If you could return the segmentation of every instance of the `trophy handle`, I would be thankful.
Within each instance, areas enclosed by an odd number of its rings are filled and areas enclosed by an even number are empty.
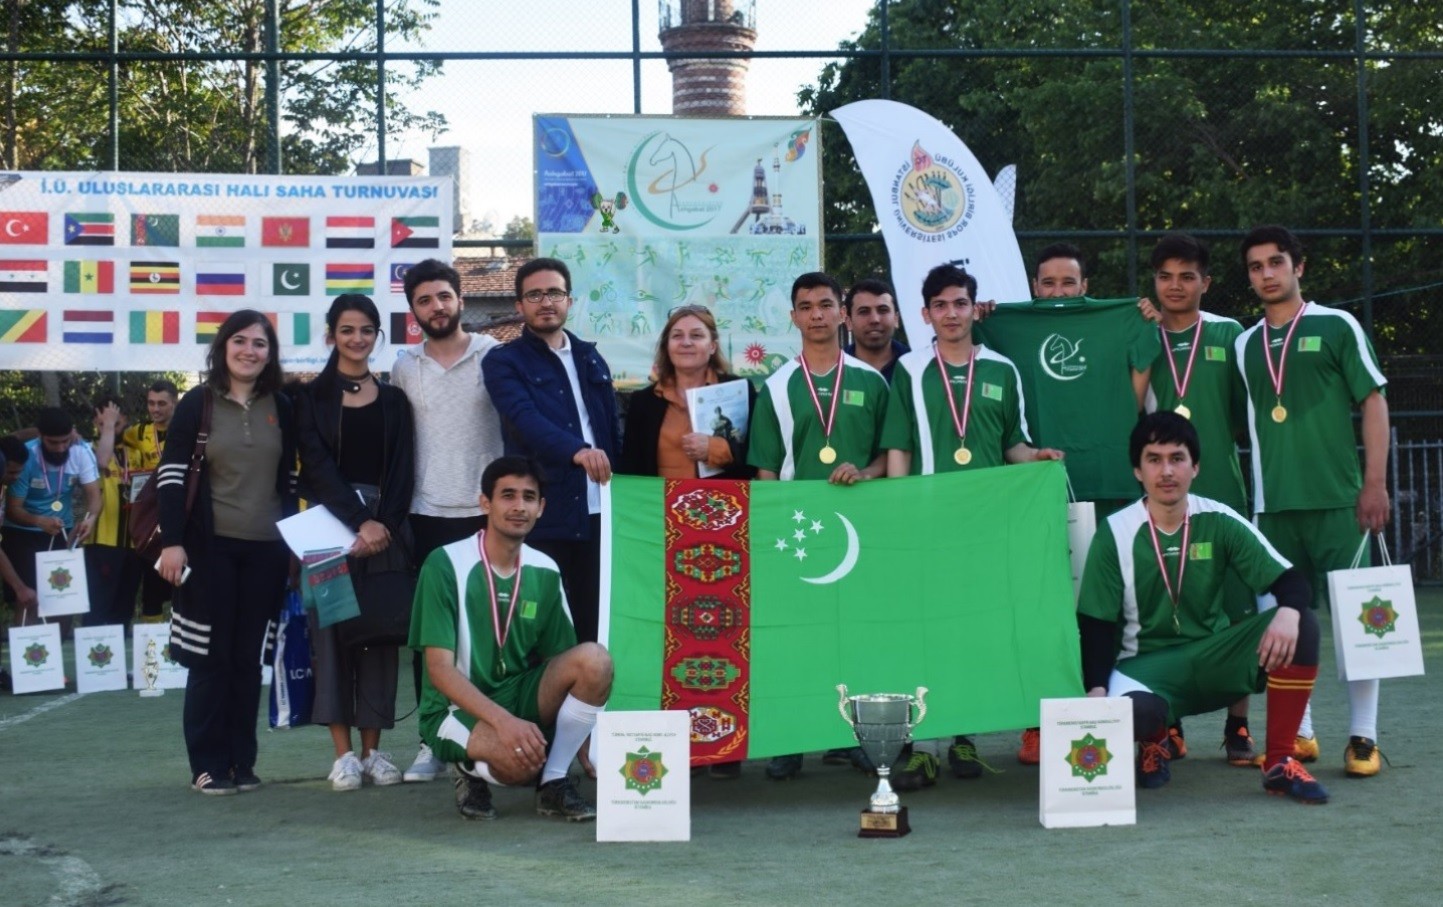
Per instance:
[[[848,692],[845,684],[838,684],[836,688],[839,693],[839,711],[843,720],[851,726],[852,724],[852,719],[848,712]]]
[[[917,717],[912,727],[915,727],[921,723],[925,717],[927,710],[925,699],[928,689],[924,686],[919,686],[916,692],[915,699],[918,711]]]

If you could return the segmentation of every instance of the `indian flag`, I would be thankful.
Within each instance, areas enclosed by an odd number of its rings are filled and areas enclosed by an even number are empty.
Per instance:
[[[268,312],[267,317],[275,328],[282,348],[311,345],[311,317],[309,313],[287,312],[280,313]]]
[[[196,342],[200,344],[208,344],[214,341],[220,327],[231,313],[215,311],[198,311],[195,317]]]
[[[0,310],[0,343],[45,343],[47,339],[47,312],[43,309],[31,309],[29,310]]]
[[[351,293],[372,294],[374,290],[374,265],[370,263],[326,263],[325,268],[326,296],[335,296]]]
[[[930,691],[924,737],[1035,727],[1041,698],[1082,696],[1079,647],[1069,563],[1066,478],[1061,463],[1050,462],[838,486],[823,482],[746,482],[615,477],[604,487],[601,634],[617,665],[610,710],[688,709],[694,765],[848,746],[853,735],[838,713],[838,683],[854,694]]]
[[[391,219],[391,247],[396,248],[439,248],[440,226],[439,217],[397,217]]]
[[[240,215],[203,214],[196,217],[195,236],[195,246],[200,247],[244,247],[246,218]]]
[[[114,311],[64,310],[62,314],[62,341],[68,343],[111,344],[114,340]]]
[[[115,278],[114,261],[65,261],[63,273],[63,291],[69,294],[113,294],[115,289]]]
[[[158,344],[179,344],[180,334],[180,313],[176,311],[131,311],[130,316],[130,343],[139,345]]]

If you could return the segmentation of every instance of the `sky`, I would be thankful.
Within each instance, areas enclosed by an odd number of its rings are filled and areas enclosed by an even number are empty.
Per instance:
[[[516,61],[446,62],[442,73],[406,99],[413,108],[444,113],[450,128],[433,140],[429,134],[412,133],[387,142],[388,159],[411,157],[426,163],[430,146],[460,145],[470,153],[470,217],[489,217],[499,230],[514,216],[534,216],[531,117],[537,113],[632,114],[634,105],[631,61]],[[422,49],[437,51],[583,51],[628,52],[632,49],[630,0],[442,0],[438,18],[421,46],[388,42],[388,50]],[[876,0],[828,0],[826,16],[805,15],[797,10],[816,9],[811,3],[795,4],[782,0],[756,0],[757,50],[828,51],[861,31]],[[797,116],[796,91],[803,85],[814,84],[826,58],[752,60],[748,78],[748,114]],[[642,63],[642,114],[671,113],[671,78],[664,61]],[[642,51],[658,51],[658,0],[640,0]],[[375,159],[373,145],[363,159]]]

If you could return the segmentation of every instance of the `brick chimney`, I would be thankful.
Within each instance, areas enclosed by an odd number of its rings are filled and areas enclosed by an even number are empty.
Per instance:
[[[660,0],[660,40],[673,76],[673,114],[683,116],[738,116],[746,114],[746,78],[749,62],[747,58],[725,59],[686,58],[686,54],[694,52],[751,52],[754,48],[757,35],[755,28],[755,0]]]

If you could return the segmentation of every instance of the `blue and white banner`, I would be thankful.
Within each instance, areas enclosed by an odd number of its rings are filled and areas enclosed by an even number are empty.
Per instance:
[[[333,297],[352,291],[371,296],[382,311],[404,318],[407,308],[397,275],[424,257],[450,261],[452,210],[450,178],[346,177],[134,173],[0,172],[0,369],[149,371],[202,369],[209,342],[226,316],[242,307],[265,311],[277,327],[285,368],[316,372],[327,358],[323,317]],[[387,365],[394,356],[378,350],[377,359]],[[391,343],[415,342],[416,337],[395,336]]]
[[[822,229],[818,123],[814,120],[783,118],[711,119],[637,116],[617,117],[538,115],[535,119],[537,246],[540,254],[565,261],[573,276],[573,302],[567,326],[585,339],[597,341],[618,385],[634,387],[647,383],[660,330],[672,309],[685,305],[706,305],[717,319],[722,349],[737,374],[763,376],[796,354],[800,340],[790,321],[790,285],[795,276],[820,268]]]
[[[914,347],[924,345],[933,335],[922,319],[921,285],[928,271],[943,263],[956,263],[977,278],[979,298],[1007,302],[1031,298],[1027,273],[1011,222],[1011,212],[974,155],[952,131],[930,115],[904,104],[877,99],[851,103],[831,112],[847,136],[872,197],[877,218],[888,249],[892,281],[909,340]]]

